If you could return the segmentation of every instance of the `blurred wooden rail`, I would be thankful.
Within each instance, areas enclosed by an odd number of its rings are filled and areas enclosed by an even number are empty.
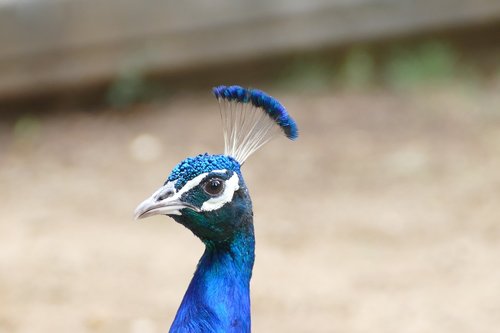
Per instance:
[[[434,29],[497,22],[500,18],[500,1],[496,0],[298,0],[253,1],[209,0],[162,1],[156,0],[69,0],[7,1],[0,1],[0,98],[26,95],[77,87],[111,79],[125,68],[138,63],[148,71],[176,71],[234,60],[249,59],[298,50],[337,45],[348,42],[394,36]]]

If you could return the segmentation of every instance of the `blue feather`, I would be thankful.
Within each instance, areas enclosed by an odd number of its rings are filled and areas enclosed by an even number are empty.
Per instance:
[[[170,181],[177,181],[174,188],[178,189],[182,188],[186,183],[188,181],[197,175],[215,170],[227,169],[239,172],[240,168],[240,164],[232,157],[224,155],[210,155],[207,153],[203,154],[200,154],[194,157],[189,157],[184,160],[174,167],[165,184]]]
[[[250,332],[251,328],[249,284],[254,260],[254,240],[253,231],[245,235],[241,234],[224,250],[216,246],[208,245],[198,265],[197,269],[185,295],[169,332],[219,332],[223,333],[228,332],[240,333]]]
[[[250,103],[254,106],[263,110],[280,126],[288,138],[294,140],[298,138],[298,129],[296,123],[287,112],[285,108],[278,100],[262,91],[257,89],[246,89],[236,85],[231,86],[219,86],[213,88],[213,94],[218,99],[223,99],[232,102],[237,102],[245,104]]]

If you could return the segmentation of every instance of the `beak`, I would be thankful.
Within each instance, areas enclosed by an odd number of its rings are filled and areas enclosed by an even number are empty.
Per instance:
[[[181,209],[188,208],[199,212],[199,208],[187,203],[181,201],[177,195],[176,197],[175,189],[172,183],[168,183],[157,191],[149,198],[145,200],[140,204],[139,204],[134,213],[134,219],[136,220],[156,215],[182,215]]]

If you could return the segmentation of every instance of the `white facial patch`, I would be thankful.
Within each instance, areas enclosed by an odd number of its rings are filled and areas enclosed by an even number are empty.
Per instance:
[[[233,175],[227,180],[225,182],[224,192],[220,195],[216,197],[211,198],[203,203],[201,207],[201,211],[212,211],[220,208],[226,203],[231,201],[235,192],[239,189],[239,178],[237,173],[233,173]],[[202,180],[206,178],[207,175],[215,173],[224,173],[228,170],[215,170],[208,173],[203,173],[188,181],[179,191],[174,193],[174,195],[166,199],[170,201],[179,200],[181,196],[200,184]],[[181,211],[177,211],[175,215],[181,215]]]
[[[233,175],[227,180],[225,182],[224,192],[220,195],[216,197],[211,198],[203,203],[201,207],[201,211],[212,211],[221,208],[225,204],[231,201],[233,197],[235,192],[239,189],[239,178],[237,173],[233,173]]]
[[[223,193],[216,197],[212,197],[205,201],[200,208],[191,205],[181,200],[181,196],[199,185],[209,174],[218,173],[224,174],[228,170],[215,170],[208,173],[204,173],[199,175],[187,182],[182,188],[177,191],[175,187],[177,180],[171,182],[167,182],[164,186],[159,189],[150,197],[142,202],[135,210],[135,218],[137,219],[159,214],[168,215],[182,215],[181,209],[190,208],[196,211],[212,211],[220,208],[225,204],[231,201],[235,192],[239,189],[239,178],[236,172],[231,177],[224,182],[224,189]]]

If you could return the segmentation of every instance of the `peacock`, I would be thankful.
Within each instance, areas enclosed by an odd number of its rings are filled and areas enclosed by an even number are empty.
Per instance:
[[[283,133],[288,139],[295,140],[298,136],[298,129],[296,124],[279,101],[260,90],[243,88],[239,86],[219,86],[212,89],[219,104],[222,123],[225,149],[224,154],[212,155],[207,153],[187,158],[175,166],[163,185],[135,209],[135,220],[155,215],[167,215],[193,232],[205,244],[205,249],[175,317],[169,332],[251,332],[250,283],[255,256],[255,244],[252,203],[249,192],[242,175],[241,168],[247,158],[278,134]]]

